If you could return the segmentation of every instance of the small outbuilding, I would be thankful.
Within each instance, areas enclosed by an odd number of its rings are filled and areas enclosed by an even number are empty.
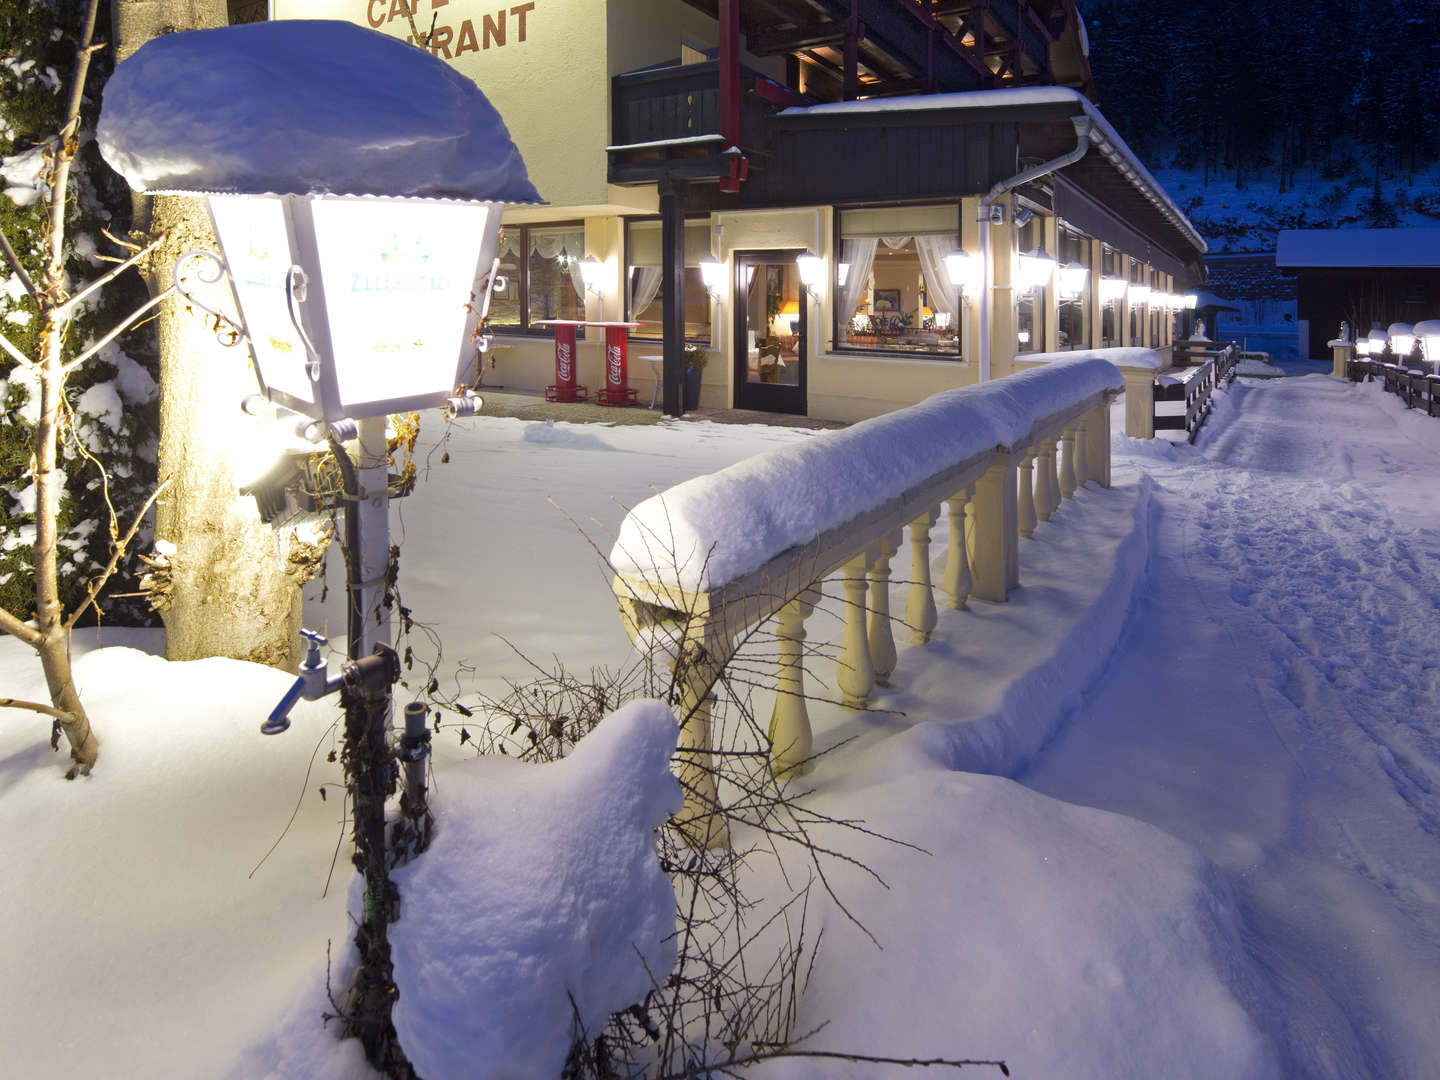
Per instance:
[[[1335,337],[1343,320],[1362,334],[1373,325],[1386,326],[1394,322],[1415,323],[1440,310],[1440,228],[1282,230],[1277,237],[1276,266],[1297,278],[1297,317],[1301,323],[1301,347],[1313,360],[1329,357],[1328,341]]]

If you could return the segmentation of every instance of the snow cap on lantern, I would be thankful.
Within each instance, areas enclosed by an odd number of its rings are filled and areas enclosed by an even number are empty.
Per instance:
[[[206,194],[263,390],[272,401],[319,420],[359,419],[442,404],[463,381],[476,354],[473,340],[487,297],[476,289],[477,280],[488,286],[503,202],[540,202],[500,115],[473,83],[424,50],[347,22],[286,20],[219,29],[176,33],[152,40],[119,65],[105,88],[97,136],[105,159],[139,192]],[[384,92],[376,92],[377,73],[383,73]]]

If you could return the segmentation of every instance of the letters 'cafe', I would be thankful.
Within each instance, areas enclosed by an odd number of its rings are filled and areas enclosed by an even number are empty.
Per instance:
[[[643,407],[656,389],[667,413],[681,413],[686,343],[705,349],[701,404],[855,420],[910,404],[941,390],[1007,375],[1027,353],[1170,343],[1177,294],[1203,279],[1204,241],[1095,106],[1084,25],[1070,0],[416,0],[413,21],[434,51],[476,82],[501,112],[547,206],[508,208],[490,320],[498,346],[481,384],[535,392],[557,383],[553,320],[628,322],[628,379]],[[273,17],[344,18],[403,38],[411,35],[403,0],[272,0]],[[579,326],[578,381],[594,392],[605,385],[605,329]]]

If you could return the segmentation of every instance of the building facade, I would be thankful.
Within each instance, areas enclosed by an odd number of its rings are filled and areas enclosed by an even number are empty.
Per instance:
[[[1007,375],[1027,353],[1124,345],[1168,346],[1173,296],[1203,278],[1204,241],[1095,107],[1082,23],[1069,0],[573,0],[416,0],[413,12],[403,0],[272,0],[272,17],[342,18],[424,45],[475,81],[500,110],[547,206],[508,209],[490,320],[498,344],[483,382],[536,391],[556,381],[550,320],[630,321],[629,383],[678,414],[686,343],[705,348],[701,403],[854,420],[904,406],[943,389]],[[581,384],[604,384],[604,339],[592,326],[576,346]],[[592,288],[581,275],[585,260],[601,264]]]

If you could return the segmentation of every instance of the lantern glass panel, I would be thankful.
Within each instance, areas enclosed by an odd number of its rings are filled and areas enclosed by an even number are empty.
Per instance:
[[[293,262],[282,200],[277,197],[210,196],[210,207],[259,371],[260,378],[267,392],[281,392],[306,403],[314,403],[314,389],[306,369],[308,354],[291,321],[286,302],[285,278]]]
[[[473,203],[325,198],[314,200],[313,216],[341,404],[347,413],[368,403],[431,396],[442,398],[454,389],[475,277],[490,206]]]

